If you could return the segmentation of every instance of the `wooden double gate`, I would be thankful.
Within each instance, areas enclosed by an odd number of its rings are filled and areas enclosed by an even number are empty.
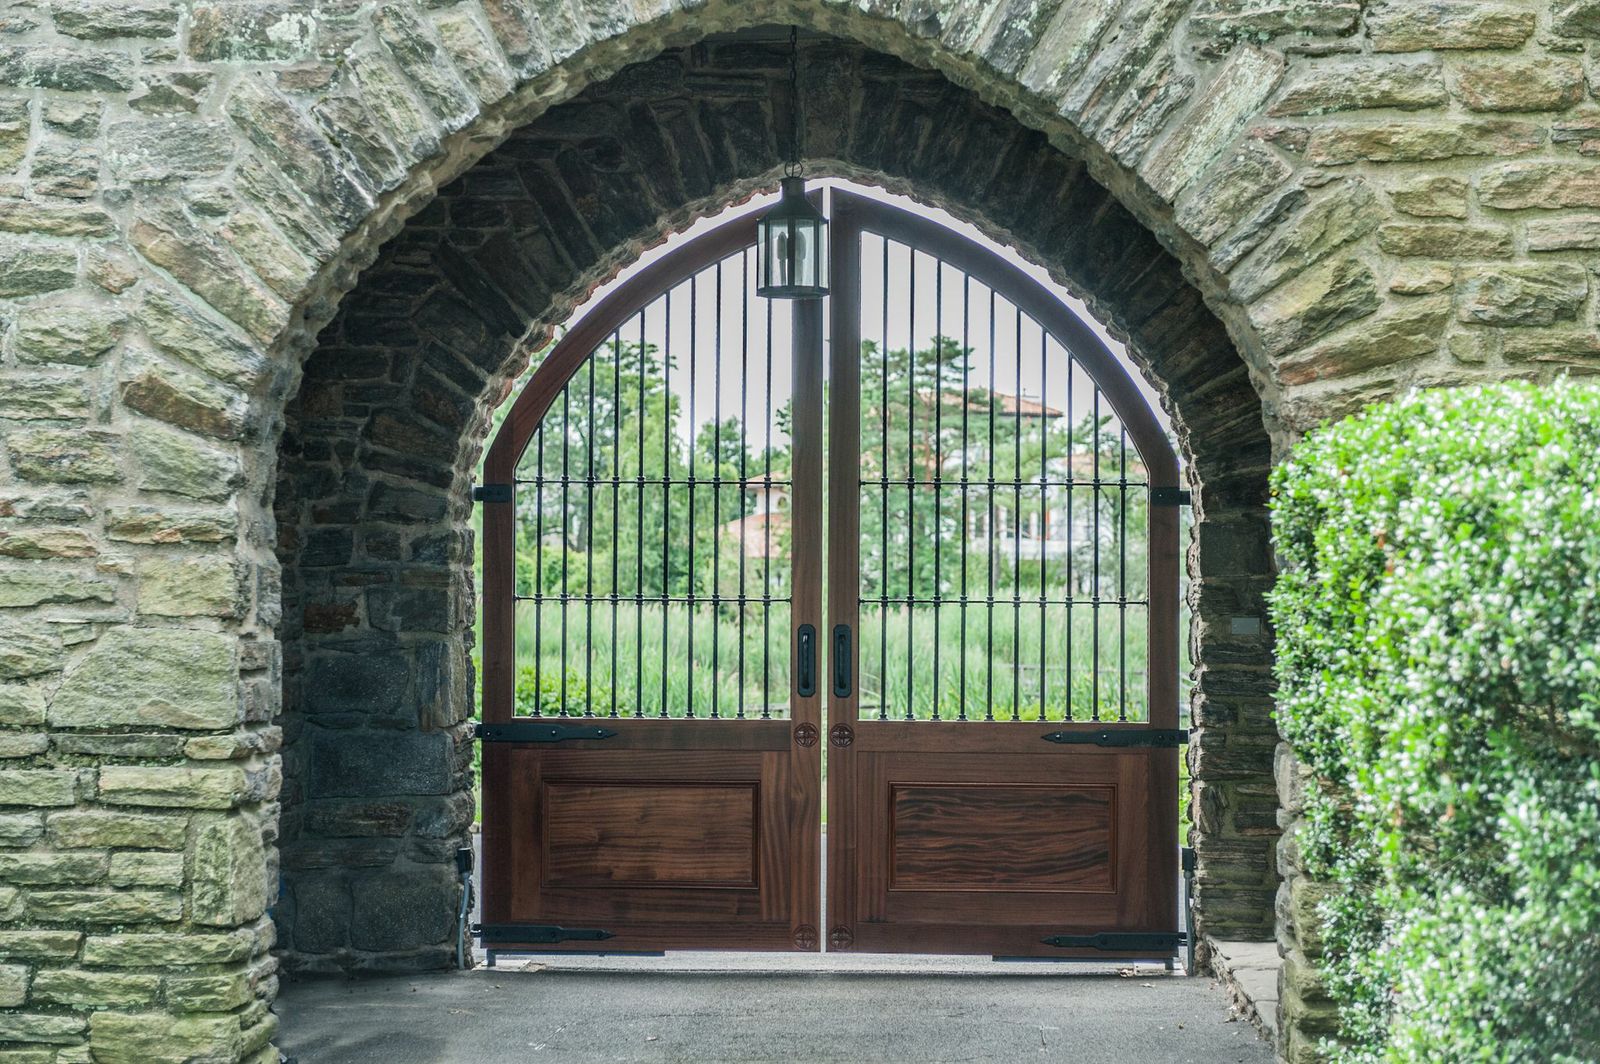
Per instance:
[[[951,230],[873,199],[833,189],[830,299],[775,305],[751,298],[754,220],[745,216],[697,238],[616,288],[554,344],[515,401],[487,454],[483,505],[483,944],[492,951],[647,951],[692,948],[976,953],[1009,956],[1170,956],[1178,940],[1178,467],[1172,445],[1137,386],[1092,330],[1030,276]]]

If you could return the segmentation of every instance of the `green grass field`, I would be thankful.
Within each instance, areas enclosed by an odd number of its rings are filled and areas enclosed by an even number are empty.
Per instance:
[[[864,611],[859,636],[861,713],[901,719],[973,719],[1068,720],[1145,720],[1145,619],[1142,610],[1130,609],[1125,620],[1111,607],[1051,607],[1021,606],[939,607]],[[788,715],[789,615],[787,604],[746,608],[743,626],[730,610],[714,616],[709,606],[643,606],[600,602],[587,611],[580,604],[521,603],[517,624],[518,713],[577,713],[686,717]]]

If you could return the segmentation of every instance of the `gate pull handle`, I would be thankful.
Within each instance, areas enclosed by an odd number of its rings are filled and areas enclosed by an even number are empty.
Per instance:
[[[796,674],[797,695],[801,697],[810,697],[816,694],[816,630],[812,624],[801,624],[798,629],[798,658]]]
[[[841,623],[833,628],[833,662],[834,668],[833,695],[838,698],[848,698],[851,693],[851,675],[852,659],[850,626]]]

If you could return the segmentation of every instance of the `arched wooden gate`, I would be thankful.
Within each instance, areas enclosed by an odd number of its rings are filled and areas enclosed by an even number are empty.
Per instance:
[[[1178,466],[1172,446],[1134,382],[1096,335],[1034,279],[948,228],[873,199],[833,189],[831,299],[778,305],[751,300],[754,220],[741,217],[686,244],[605,296],[548,354],[516,400],[484,461],[483,942],[491,950],[838,949],[1101,957],[1170,955],[1177,938],[1177,540]],[[826,918],[820,885],[824,752],[828,785]]]

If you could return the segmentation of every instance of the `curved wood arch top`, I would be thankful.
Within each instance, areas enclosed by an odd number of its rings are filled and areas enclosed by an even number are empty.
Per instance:
[[[1063,346],[1098,386],[1127,430],[1157,489],[1179,486],[1179,470],[1175,450],[1126,368],[1101,338],[1043,284],[979,243],[928,218],[872,198],[835,188],[831,199],[835,235],[866,230],[925,253],[957,269],[1004,296]]]
[[[487,484],[510,484],[518,461],[548,409],[564,387],[604,339],[661,295],[701,270],[755,244],[757,215],[750,211],[694,239],[639,272],[602,298],[581,320],[558,341],[523,388],[486,453],[484,465]]]

